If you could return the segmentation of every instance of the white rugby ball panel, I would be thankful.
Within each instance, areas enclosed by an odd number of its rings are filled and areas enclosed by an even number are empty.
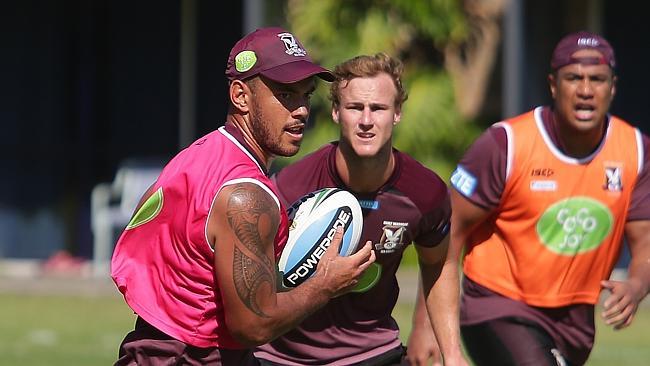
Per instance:
[[[350,207],[344,206],[338,209],[328,212],[324,214],[319,218],[305,222],[305,228],[300,235],[296,236],[293,250],[287,251],[288,255],[286,260],[287,266],[284,267],[285,285],[291,287],[296,286],[314,273],[317,265],[322,256],[330,245],[335,233],[337,227],[343,227],[347,232],[349,238],[351,231],[347,230],[350,225],[352,220]],[[347,244],[344,238],[343,243],[349,248],[350,241],[348,237]],[[345,253],[344,249],[342,244],[342,253]]]
[[[279,269],[283,274],[283,283],[285,287],[295,287],[311,276],[315,272],[318,262],[329,246],[334,235],[336,228],[340,226],[344,227],[344,234],[339,254],[346,256],[356,251],[362,230],[363,220],[361,208],[356,198],[350,193],[344,190],[336,188],[326,188],[308,194],[296,201],[288,210],[289,217],[292,221],[289,230],[289,237],[278,264]]]

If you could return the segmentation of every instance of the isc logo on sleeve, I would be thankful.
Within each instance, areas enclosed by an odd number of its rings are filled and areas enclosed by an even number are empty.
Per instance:
[[[470,197],[474,193],[477,183],[477,179],[470,173],[464,169],[460,166],[457,166],[456,170],[453,172],[450,180],[453,187],[455,188],[466,197]]]

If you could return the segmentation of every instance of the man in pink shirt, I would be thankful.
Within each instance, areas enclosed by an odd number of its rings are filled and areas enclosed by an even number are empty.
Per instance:
[[[225,126],[200,138],[173,158],[163,170],[159,178],[145,194],[139,207],[117,243],[111,266],[112,277],[128,304],[138,316],[135,327],[122,342],[117,365],[207,364],[214,365],[238,365],[247,363],[251,357],[250,347],[266,343],[292,328],[331,299],[352,289],[361,274],[376,259],[368,243],[352,256],[342,257],[337,254],[342,235],[339,231],[312,278],[291,291],[280,293],[276,290],[276,262],[286,242],[288,231],[288,219],[275,187],[268,177],[268,167],[275,156],[292,156],[299,150],[309,112],[309,99],[315,88],[314,75],[331,82],[334,78],[329,71],[313,63],[300,43],[292,34],[281,28],[263,28],[249,34],[235,44],[228,58],[226,73],[229,83],[229,109]]]

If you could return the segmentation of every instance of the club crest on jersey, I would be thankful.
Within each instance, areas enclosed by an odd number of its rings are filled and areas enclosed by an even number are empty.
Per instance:
[[[306,55],[306,51],[300,47],[300,46],[297,42],[294,37],[291,33],[281,33],[277,36],[283,41],[286,48],[285,52],[290,55],[301,57]]]
[[[612,192],[621,192],[623,187],[622,182],[622,167],[605,167],[605,183],[602,189]]]
[[[386,221],[384,221],[384,225],[382,231],[382,236],[379,243],[375,243],[375,250],[382,254],[389,254],[394,252],[401,247],[404,246],[404,234],[409,223]]]

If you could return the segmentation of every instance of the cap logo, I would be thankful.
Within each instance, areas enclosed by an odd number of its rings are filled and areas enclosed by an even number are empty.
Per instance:
[[[291,33],[281,33],[277,36],[283,41],[286,48],[285,52],[290,55],[296,56],[297,57],[301,57],[306,55],[306,51],[299,46],[294,37]]]
[[[577,43],[577,44],[581,46],[592,47],[597,47],[599,46],[599,42],[597,39],[593,38],[578,38]]]
[[[237,71],[241,73],[245,72],[249,70],[256,64],[257,60],[255,52],[249,50],[245,50],[237,54],[235,58],[235,66]]]

